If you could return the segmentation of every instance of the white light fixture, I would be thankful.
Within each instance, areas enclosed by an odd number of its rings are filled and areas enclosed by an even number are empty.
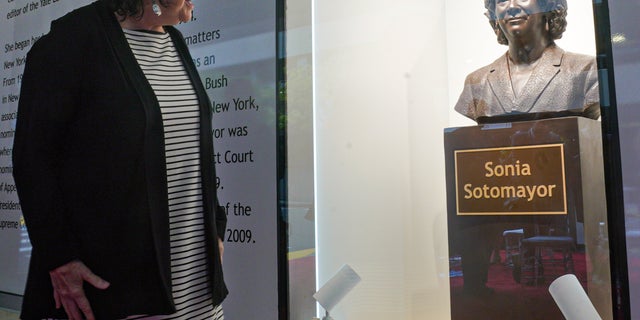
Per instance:
[[[326,313],[322,320],[333,320],[329,313],[361,280],[360,276],[348,265],[344,264],[338,272],[321,287],[313,296],[316,301],[324,308]]]
[[[567,274],[558,278],[552,282],[549,288],[549,291],[564,316],[568,320],[602,320],[602,319],[597,312],[576,276],[572,274]]]

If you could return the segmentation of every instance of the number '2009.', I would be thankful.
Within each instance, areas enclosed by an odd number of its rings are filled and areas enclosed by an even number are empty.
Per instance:
[[[248,229],[227,229],[227,237],[226,241],[228,242],[241,243],[255,243],[255,241],[252,237],[252,231]]]

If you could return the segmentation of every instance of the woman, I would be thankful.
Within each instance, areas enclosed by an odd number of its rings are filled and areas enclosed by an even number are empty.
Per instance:
[[[598,118],[600,114],[597,68],[595,57],[566,52],[557,46],[554,41],[561,38],[566,26],[567,0],[485,0],[486,13],[497,36],[500,44],[508,45],[507,53],[489,65],[475,71],[467,76],[463,91],[455,107],[456,111],[478,122],[493,121],[491,117],[508,115],[511,119],[533,119],[533,115],[526,116],[522,114],[542,114],[542,116],[579,115],[594,119]]]
[[[14,176],[33,249],[21,316],[25,319],[61,318],[78,319],[120,319],[129,318],[176,319],[222,319],[221,303],[227,294],[222,272],[222,253],[226,216],[216,197],[211,126],[210,103],[182,37],[172,25],[191,20],[193,4],[187,0],[100,0],[76,10],[53,22],[49,33],[36,42],[28,54],[21,91],[14,144]]]

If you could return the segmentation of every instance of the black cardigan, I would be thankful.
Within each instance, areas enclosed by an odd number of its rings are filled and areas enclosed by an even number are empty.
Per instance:
[[[49,271],[74,259],[81,260],[95,273],[112,284],[104,291],[85,284],[86,293],[98,319],[115,319],[136,314],[168,314],[175,310],[171,295],[167,188],[163,128],[159,105],[152,89],[130,50],[118,21],[101,0],[74,11],[53,22],[49,33],[36,42],[28,54],[21,89],[13,154],[14,176],[33,249],[22,311],[22,319],[64,318],[64,309],[55,310]],[[210,103],[182,36],[175,28],[166,26],[192,80],[200,103],[202,184],[206,226],[214,304],[219,304],[227,294],[216,239],[223,238],[226,225],[226,214],[218,204],[214,182],[215,176],[211,122]]]

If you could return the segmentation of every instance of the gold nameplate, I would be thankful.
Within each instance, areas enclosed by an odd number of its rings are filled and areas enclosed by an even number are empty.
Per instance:
[[[455,151],[455,167],[457,215],[504,215],[567,214],[567,202],[563,144],[546,144],[525,146],[492,148]]]

